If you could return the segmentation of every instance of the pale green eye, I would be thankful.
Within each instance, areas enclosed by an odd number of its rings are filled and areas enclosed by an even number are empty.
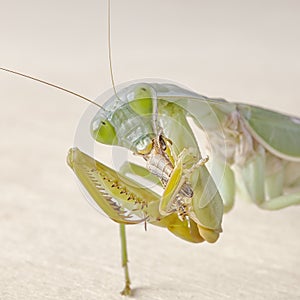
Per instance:
[[[116,135],[115,129],[111,123],[109,121],[105,120],[106,121],[100,121],[99,124],[94,124],[97,122],[94,122],[92,127],[91,130],[92,135],[95,140],[101,143],[111,145],[116,144],[118,143]]]
[[[150,88],[148,87],[138,86],[134,91],[134,100],[130,101],[129,104],[132,110],[138,114],[141,115],[151,114],[153,110],[152,105],[152,94]]]

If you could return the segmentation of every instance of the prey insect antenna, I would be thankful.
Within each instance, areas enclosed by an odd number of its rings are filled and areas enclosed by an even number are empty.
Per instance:
[[[27,78],[52,87],[63,91],[73,95],[82,99],[100,108],[105,110],[102,106],[92,100],[81,95],[72,91],[57,85],[51,83],[34,77],[29,75],[28,75],[15,71],[5,68],[0,67],[0,70],[4,71],[20,76]]]
[[[121,100],[118,95],[116,89],[114,79],[112,64],[112,59],[111,42],[111,2],[112,1],[108,0],[108,46],[109,64],[110,74],[111,82],[113,87],[114,93],[117,99],[121,101]]]

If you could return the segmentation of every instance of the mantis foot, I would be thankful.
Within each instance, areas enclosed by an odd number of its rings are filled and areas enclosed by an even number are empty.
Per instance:
[[[120,294],[124,296],[130,296],[131,294],[130,282],[126,282],[124,289],[122,290]]]

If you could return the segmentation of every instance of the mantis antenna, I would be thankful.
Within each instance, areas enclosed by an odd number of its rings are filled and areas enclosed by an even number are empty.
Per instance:
[[[112,63],[112,58],[111,41],[111,2],[112,1],[108,0],[108,49],[109,61],[109,65],[111,81],[113,87],[114,93],[117,99],[121,101],[121,100],[117,94],[116,88],[115,85],[113,72]]]
[[[19,76],[20,76],[36,81],[41,83],[52,87],[63,91],[73,95],[82,99],[100,108],[105,110],[102,106],[92,100],[81,95],[72,91],[57,85],[51,83],[25,74],[19,72],[4,68],[0,67],[0,70],[15,74]]]
[[[0,70],[14,74],[41,83],[66,92],[80,98],[87,102],[88,102],[100,108],[105,110],[103,107],[94,101],[86,97],[67,89],[57,85],[29,75],[9,69],[1,67],[0,66]],[[121,100],[118,96],[116,91],[113,73],[112,63],[111,44],[111,17],[110,0],[108,0],[108,44],[109,64],[111,81],[115,95],[118,100]]]

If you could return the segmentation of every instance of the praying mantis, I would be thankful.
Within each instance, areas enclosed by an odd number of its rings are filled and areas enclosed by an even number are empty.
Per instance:
[[[299,157],[297,153],[299,132],[298,118],[286,117],[254,107],[232,104],[216,99],[210,99],[174,86],[142,83],[131,87],[112,96],[111,102],[117,103],[115,108],[111,110],[109,104],[103,106],[104,108],[94,120],[92,134],[99,141],[107,144],[128,147],[150,168],[154,166],[156,154],[167,159],[175,172],[174,176],[162,172],[169,180],[164,180],[160,174],[152,174],[161,180],[164,191],[162,198],[151,192],[143,189],[144,194],[151,197],[151,203],[131,203],[132,199],[122,202],[123,208],[103,208],[112,219],[121,223],[129,223],[148,222],[158,226],[169,227],[170,231],[183,238],[192,242],[208,241],[213,242],[218,238],[221,228],[223,204],[226,211],[232,208],[235,183],[242,184],[236,187],[245,198],[254,199],[257,204],[263,208],[277,208],[298,203],[298,194],[289,194],[278,199],[277,195],[289,188],[297,189],[299,180]],[[133,148],[132,141],[118,141],[113,133],[115,129],[112,123],[113,114],[119,115],[125,109],[131,109],[131,119],[137,119],[149,132],[144,147]],[[68,155],[68,162],[78,177],[83,176],[80,169],[81,159],[85,162],[86,168],[90,163],[95,167],[103,168],[117,180],[125,181],[126,186],[134,188],[140,185],[124,176],[133,170],[134,173],[155,180],[146,169],[133,165],[123,165],[122,174],[115,172],[76,149],[71,149]],[[275,121],[281,120],[283,125],[287,124],[292,131],[276,132],[280,138],[282,148],[292,142],[295,153],[286,153],[286,149],[277,149],[270,141],[264,139],[251,122],[256,118],[260,119],[260,113],[273,117]],[[209,137],[212,154],[207,158],[201,157],[200,146],[194,137],[187,118],[192,118],[198,127],[205,130]],[[203,199],[214,212],[204,225],[198,205]],[[203,122],[203,110],[197,116],[197,110],[192,107],[200,103],[213,114],[213,124]],[[197,184],[202,173],[208,181],[207,189],[203,188],[204,193],[212,193],[213,198],[203,196],[196,198],[201,193]],[[263,169],[264,164],[274,177],[268,175],[263,186],[263,173],[259,172]],[[94,200],[104,207],[102,191]],[[108,132],[99,126],[102,122],[112,125]],[[184,203],[177,202],[176,197],[186,192]],[[277,200],[272,202],[265,202],[265,193]],[[215,168],[211,172],[206,166],[212,162],[216,162]],[[113,194],[116,187],[107,186],[106,192]],[[123,294],[128,294],[131,290],[127,281]],[[171,132],[174,128],[184,130],[181,135],[177,132]],[[224,157],[222,149],[233,152]],[[272,190],[272,181],[276,183],[277,190]],[[171,110],[177,110],[177,114],[170,117]],[[148,109],[145,113],[142,108],[146,102]],[[164,89],[168,90],[170,97],[163,94]],[[112,203],[107,194],[111,207],[115,206],[116,202]],[[182,135],[189,140],[180,141]],[[239,157],[246,160],[239,163]],[[240,147],[233,149],[232,144]],[[271,131],[266,131],[267,138]],[[245,136],[246,141],[239,140]],[[125,229],[121,224],[121,232]],[[128,94],[135,95],[127,98]],[[132,106],[129,102],[136,102]],[[281,140],[284,136],[288,140]],[[252,143],[254,148],[249,147]],[[157,110],[152,108],[157,106]]]
[[[122,241],[123,265],[125,272],[125,287],[121,294],[130,295],[130,282],[128,270],[125,230],[125,224],[135,224],[143,222],[165,227],[175,235],[187,241],[197,243],[205,241],[215,243],[222,231],[221,225],[223,212],[231,209],[237,192],[244,198],[252,201],[262,209],[273,210],[300,204],[300,119],[246,104],[230,103],[222,99],[213,99],[202,96],[173,84],[136,83],[122,89],[108,99],[91,122],[91,134],[97,142],[127,148],[147,163],[145,167],[131,163],[124,163],[119,173],[75,148],[70,149],[67,162],[94,201],[111,219],[120,224]],[[201,156],[198,143],[188,122],[188,117],[192,118],[196,125],[207,134],[207,143],[211,146],[210,153],[213,164],[209,169],[205,166],[210,158]],[[125,175],[130,173],[137,176],[145,176],[153,182],[158,179],[164,191],[161,196]]]

